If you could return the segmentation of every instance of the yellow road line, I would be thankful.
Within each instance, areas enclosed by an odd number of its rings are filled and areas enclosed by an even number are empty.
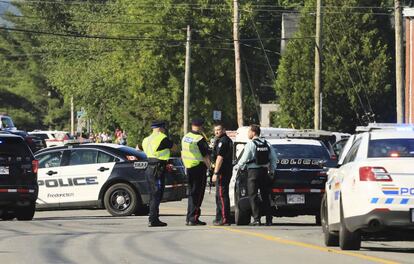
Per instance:
[[[345,255],[354,257],[378,263],[389,264],[398,264],[398,262],[393,261],[381,258],[365,255],[360,253],[356,253],[347,251],[338,250],[321,246],[306,243],[297,241],[285,239],[278,237],[264,234],[260,233],[237,229],[229,227],[224,227],[208,226],[212,228],[223,229],[230,232],[242,234],[260,238],[278,243],[316,250],[324,252],[333,253],[341,255]]]

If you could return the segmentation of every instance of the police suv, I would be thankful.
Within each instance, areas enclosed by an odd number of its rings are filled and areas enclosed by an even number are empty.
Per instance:
[[[345,146],[338,163],[339,168],[333,168],[328,171],[329,178],[326,184],[326,194],[321,205],[322,227],[324,234],[324,241],[327,246],[339,246],[344,250],[359,250],[361,245],[361,239],[370,240],[414,240],[414,132],[412,127],[394,125],[385,126],[381,125],[368,127],[364,133],[354,135],[350,138]]]
[[[320,205],[324,191],[324,187],[327,177],[326,172],[328,167],[336,167],[336,156],[327,149],[330,140],[335,141],[335,136],[329,133],[317,133],[309,131],[301,131],[290,129],[262,128],[261,136],[274,148],[278,157],[277,162],[277,167],[271,189],[271,203],[273,210],[273,215],[280,217],[291,217],[301,215],[315,215],[315,220],[318,225],[320,222]],[[240,170],[236,165],[233,170],[233,174],[229,189],[234,189],[234,196],[231,196],[231,205],[235,215],[235,223],[239,225],[245,225],[250,223],[251,214],[251,210],[247,192],[247,171]],[[247,141],[247,128],[239,128],[234,144],[234,154],[237,162],[241,158],[244,146]],[[324,143],[321,139],[326,139]]]
[[[38,179],[39,189],[39,195],[37,201],[37,209],[98,208],[106,208],[109,213],[114,216],[125,216],[145,212],[149,201],[149,186],[146,178],[153,173],[156,163],[147,159],[145,153],[126,146],[113,144],[80,144],[67,146],[48,148],[37,152],[35,156],[39,161]],[[167,166],[168,171],[166,175],[166,189],[163,197],[164,201],[177,201],[186,197],[185,176],[177,165],[178,160],[172,159],[172,163]]]

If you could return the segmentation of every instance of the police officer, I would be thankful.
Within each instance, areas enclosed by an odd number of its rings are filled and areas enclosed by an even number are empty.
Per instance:
[[[165,122],[161,121],[154,121],[151,126],[153,131],[151,135],[145,138],[142,143],[143,149],[150,161],[150,166],[155,172],[147,176],[147,180],[149,184],[150,188],[149,215],[149,220],[148,227],[154,227],[167,226],[167,224],[159,220],[159,207],[163,194],[165,186],[165,177],[164,173],[168,159],[170,158],[170,151],[174,146],[173,142],[165,135]]]
[[[250,140],[246,145],[242,156],[238,163],[239,168],[242,169],[247,168],[247,190],[254,220],[250,225],[261,226],[259,208],[258,188],[260,189],[260,193],[264,207],[266,218],[266,225],[272,225],[272,214],[270,204],[270,195],[268,186],[270,181],[270,177],[268,174],[269,169],[271,174],[275,172],[277,158],[274,149],[263,139],[259,138],[260,134],[260,125],[250,125],[248,132],[248,137]]]
[[[215,160],[214,172],[212,182],[215,182],[216,188],[216,217],[212,224],[216,225],[230,225],[230,212],[229,189],[229,184],[231,179],[232,173],[232,153],[233,145],[232,141],[226,134],[225,127],[220,122],[214,126],[214,132],[216,137],[214,146],[213,151],[213,156]]]
[[[200,208],[204,197],[204,194],[207,181],[207,174],[206,176],[207,169],[210,169],[211,164],[210,164],[208,143],[203,135],[201,133],[202,131],[203,119],[194,119],[192,122],[192,131],[186,134],[182,140],[182,159],[187,173],[189,193],[187,214],[186,221],[186,225],[194,226],[195,225],[205,225],[207,224],[199,219],[201,212]]]

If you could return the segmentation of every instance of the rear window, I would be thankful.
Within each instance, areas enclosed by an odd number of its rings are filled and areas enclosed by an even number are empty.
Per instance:
[[[368,155],[369,158],[386,157],[414,157],[414,139],[406,139],[399,138],[395,139],[384,139],[372,140],[369,142]]]
[[[329,159],[330,157],[328,152],[326,148],[322,146],[313,145],[293,144],[285,144],[281,145],[273,145],[274,148],[278,157],[278,159],[285,158],[318,158]]]
[[[117,149],[121,151],[127,156],[134,156],[140,160],[148,159],[145,153],[141,151],[139,151],[133,148],[125,146],[126,147],[121,147]]]
[[[31,156],[30,151],[28,147],[24,142],[22,138],[0,138],[0,155],[5,156],[10,156],[14,157],[21,156]]]

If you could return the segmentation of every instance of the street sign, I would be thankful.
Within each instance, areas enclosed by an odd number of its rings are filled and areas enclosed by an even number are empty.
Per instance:
[[[214,110],[213,113],[213,120],[218,121],[222,120],[221,119],[222,113],[221,111]]]

